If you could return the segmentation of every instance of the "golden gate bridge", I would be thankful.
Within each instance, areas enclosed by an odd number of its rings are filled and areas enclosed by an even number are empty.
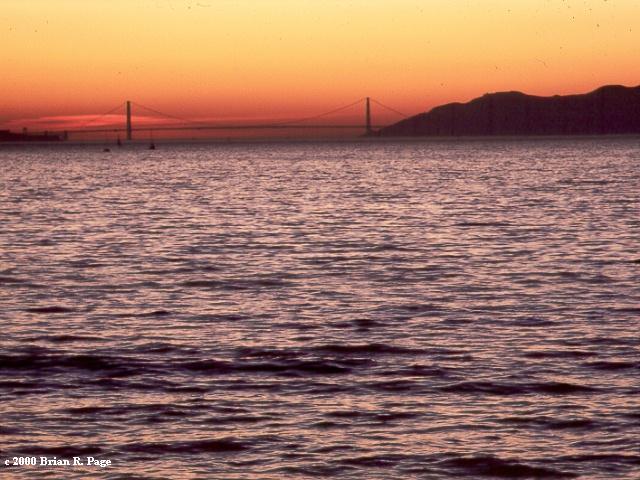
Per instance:
[[[312,129],[321,130],[362,130],[364,134],[369,136],[374,135],[376,130],[386,126],[372,123],[372,103],[402,118],[409,116],[370,97],[365,97],[346,105],[312,116],[276,122],[227,124],[223,123],[207,123],[168,114],[132,101],[123,102],[116,107],[95,117],[76,128],[57,132],[50,131],[46,133],[61,133],[67,140],[71,135],[90,134],[125,133],[127,140],[131,141],[134,137],[134,132],[189,131],[275,130]],[[364,103],[364,121],[360,123],[347,123],[335,124],[318,122],[326,117],[339,113]],[[132,114],[134,107],[153,114],[155,118],[172,120],[177,123],[169,124],[134,124],[134,118]],[[101,126],[91,127],[90,125],[108,116],[112,116],[120,110],[124,110],[124,122],[119,125]]]

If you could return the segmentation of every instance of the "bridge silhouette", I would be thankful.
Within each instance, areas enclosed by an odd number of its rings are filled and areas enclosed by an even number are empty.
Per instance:
[[[365,97],[346,105],[312,116],[276,122],[254,123],[238,123],[234,124],[220,123],[208,123],[168,114],[132,101],[127,101],[110,110],[95,117],[76,128],[64,130],[61,134],[66,138],[72,135],[85,134],[114,133],[125,133],[128,141],[134,140],[134,132],[184,131],[190,131],[279,130],[312,129],[321,130],[363,130],[364,135],[373,135],[376,129],[382,128],[387,125],[372,124],[372,103],[402,118],[409,116],[370,97]],[[364,121],[360,124],[353,123],[343,124],[317,123],[317,121],[334,114],[342,112],[364,103]],[[135,125],[132,113],[134,107],[153,114],[158,118],[163,120],[167,119],[174,120],[174,124]],[[113,115],[121,109],[125,111],[122,125],[90,127],[90,125],[109,115]]]

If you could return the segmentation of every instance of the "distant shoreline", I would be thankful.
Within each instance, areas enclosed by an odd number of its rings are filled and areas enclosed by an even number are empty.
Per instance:
[[[274,144],[356,144],[431,143],[459,143],[482,142],[520,142],[527,141],[531,142],[556,141],[581,141],[594,140],[603,141],[636,139],[640,142],[640,132],[629,134],[575,135],[508,135],[444,136],[401,136],[369,137],[305,138],[239,138],[231,140],[221,139],[158,139],[153,141],[157,146],[190,145],[208,145],[223,146],[227,145]],[[4,148],[46,148],[55,147],[59,149],[83,147],[100,148],[108,147],[112,153],[116,153],[120,150],[146,150],[150,142],[141,140],[123,144],[122,147],[117,147],[114,142],[108,142],[97,140],[85,141],[58,141],[48,142],[44,141],[0,142],[0,151]]]

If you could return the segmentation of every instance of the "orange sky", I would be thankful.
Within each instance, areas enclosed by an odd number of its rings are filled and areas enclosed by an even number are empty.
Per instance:
[[[368,95],[409,114],[449,101],[466,101],[487,91],[518,90],[536,94],[585,92],[603,84],[640,85],[640,2],[633,0],[564,1],[556,0],[197,0],[0,0],[0,31],[2,35],[0,89],[0,125],[33,125],[36,117],[66,115],[95,115],[130,99],[185,118],[288,118],[315,114]]]

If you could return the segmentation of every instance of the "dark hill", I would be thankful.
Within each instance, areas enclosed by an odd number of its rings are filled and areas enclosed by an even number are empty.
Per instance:
[[[584,135],[640,133],[640,87],[605,86],[587,94],[546,97],[533,96],[518,92],[503,92],[484,95],[465,104],[453,103],[435,107],[431,111],[413,116],[380,130],[378,136],[449,136],[520,135]]]

